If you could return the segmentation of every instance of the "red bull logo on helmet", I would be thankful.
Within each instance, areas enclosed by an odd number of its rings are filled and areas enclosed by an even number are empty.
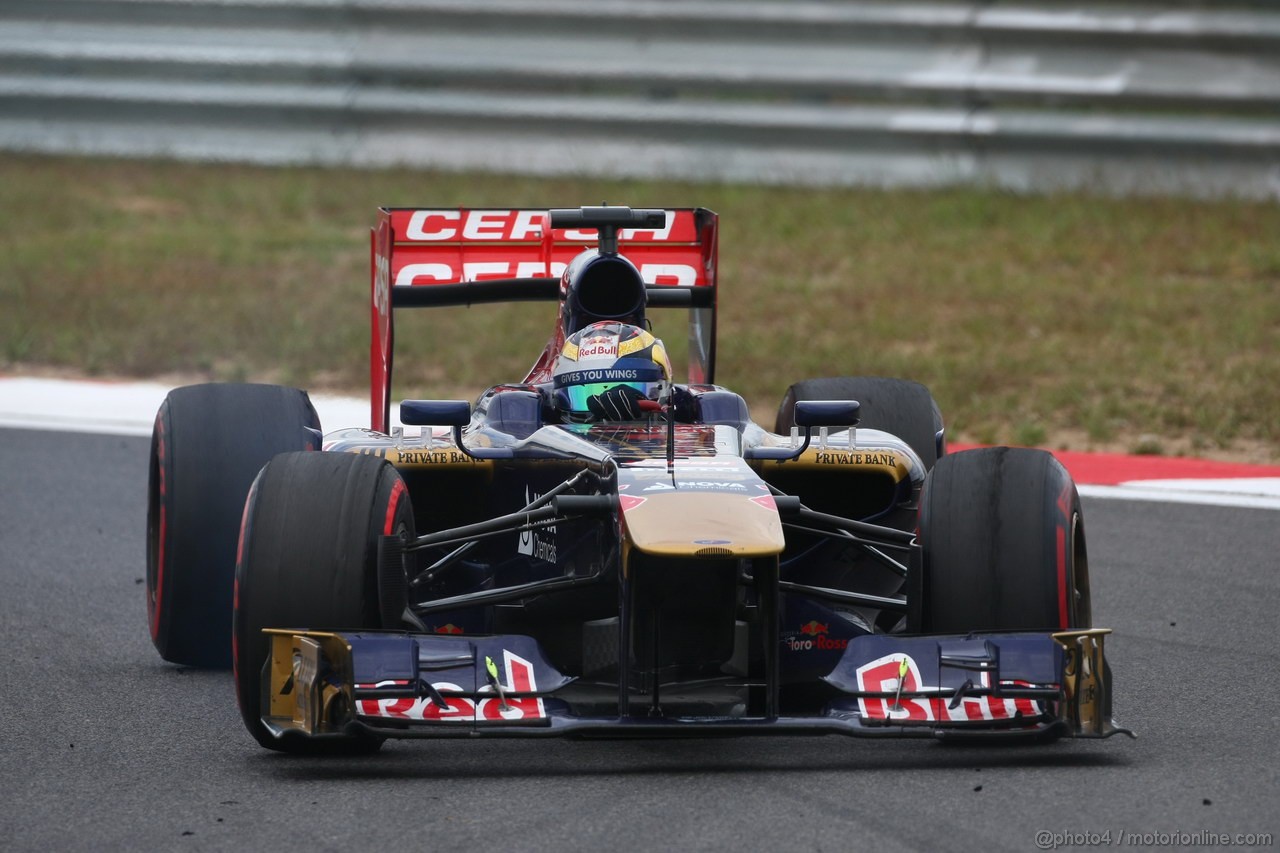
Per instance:
[[[618,340],[616,336],[593,336],[583,341],[579,346],[577,356],[579,360],[590,358],[600,358],[605,357],[618,358]]]

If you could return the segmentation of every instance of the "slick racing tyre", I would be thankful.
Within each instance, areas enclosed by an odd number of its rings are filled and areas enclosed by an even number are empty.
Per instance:
[[[908,380],[878,377],[830,377],[805,380],[792,385],[785,394],[777,415],[775,433],[788,435],[794,423],[794,405],[799,401],[856,400],[861,404],[859,426],[885,431],[903,440],[919,457],[928,471],[944,452],[943,423],[939,407],[925,386]]]
[[[227,667],[231,662],[231,608],[237,537],[246,494],[256,474],[273,456],[283,452],[318,449],[320,422],[306,393],[298,389],[265,385],[205,384],[171,390],[160,407],[154,425],[151,448],[148,493],[146,597],[150,634],[164,660],[190,666]]]
[[[910,585],[919,631],[942,634],[992,630],[1051,631],[1088,628],[1092,625],[1084,525],[1076,486],[1062,465],[1048,451],[996,447],[958,452],[940,459],[926,480],[921,504],[919,536],[923,552],[918,575]]]
[[[261,723],[269,701],[265,668],[270,647],[263,628],[285,628],[333,631],[383,628],[378,591],[378,544],[382,536],[414,536],[413,510],[404,482],[391,464],[374,456],[334,452],[286,454],[273,459],[254,480],[244,511],[236,573],[236,596],[234,605],[235,675],[238,703],[246,727],[263,747],[297,753],[357,753],[377,750],[382,739],[361,734],[328,736],[315,740],[287,735],[278,738]]]

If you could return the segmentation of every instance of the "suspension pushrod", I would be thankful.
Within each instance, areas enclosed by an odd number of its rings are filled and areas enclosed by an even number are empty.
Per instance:
[[[906,578],[908,567],[878,549],[883,547],[909,551],[913,546],[901,545],[894,543],[884,543],[874,542],[855,536],[847,531],[841,530],[826,530],[808,527],[792,523],[784,524],[786,528],[817,536],[822,536],[858,545],[875,559],[901,576]]]
[[[456,541],[472,539],[484,534],[496,532],[509,532],[526,524],[551,520],[557,516],[554,508],[545,506],[530,510],[507,514],[483,521],[420,536],[405,547],[405,551],[416,551],[451,543]]]
[[[530,595],[595,584],[604,576],[600,573],[584,577],[558,578],[463,594],[414,605],[414,612],[420,616],[436,612],[466,607],[491,604],[498,604],[521,599]]]
[[[916,542],[916,533],[854,520],[812,510],[801,505],[795,513],[801,520],[820,523],[841,530],[866,537],[875,543],[886,545],[897,544],[909,546]]]
[[[440,541],[424,547],[444,547],[462,544],[463,547],[454,552],[461,551],[465,548],[465,544],[512,533],[519,533],[579,520],[583,517],[576,515],[554,515],[529,524],[522,524]],[[427,570],[436,568],[435,564]]]
[[[779,581],[780,590],[841,603],[903,612],[907,610],[908,603],[904,597],[888,597],[808,585],[785,581]]]

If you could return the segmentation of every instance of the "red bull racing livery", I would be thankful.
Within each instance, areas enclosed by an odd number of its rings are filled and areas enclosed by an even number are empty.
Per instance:
[[[244,725],[264,747],[291,752],[346,753],[374,750],[388,737],[838,733],[852,735],[1047,739],[1114,735],[1104,629],[1092,627],[1085,530],[1077,492],[1065,470],[1048,453],[1005,447],[947,453],[942,417],[929,391],[915,382],[862,375],[808,379],[787,388],[774,424],[756,424],[741,396],[716,383],[717,215],[702,208],[642,210],[605,206],[563,210],[389,209],[380,211],[372,236],[370,426],[323,432],[304,391],[261,385],[203,385],[172,391],[157,415],[151,463],[147,600],[153,639],[166,660],[233,668]],[[407,399],[391,419],[395,314],[402,309],[504,301],[548,302],[551,332],[525,377],[489,388],[473,402]],[[683,311],[688,356],[674,366],[660,337]]]

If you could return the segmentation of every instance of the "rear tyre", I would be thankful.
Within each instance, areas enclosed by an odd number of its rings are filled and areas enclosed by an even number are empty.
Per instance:
[[[926,479],[920,514],[921,565],[912,592],[916,629],[928,633],[963,633],[988,630],[1053,631],[1088,628],[1092,626],[1087,555],[1083,518],[1076,486],[1062,465],[1048,451],[996,447],[958,452],[942,458]]]
[[[263,747],[292,753],[358,753],[378,750],[382,738],[356,734],[315,740],[289,736],[277,738],[262,724],[266,687],[264,671],[270,648],[262,628],[285,628],[333,631],[384,628],[380,612],[377,545],[383,536],[414,536],[413,511],[403,480],[392,466],[376,456],[326,452],[288,454],[273,459],[256,478],[245,505],[236,573],[236,593],[233,622],[237,700],[246,727]]]
[[[264,385],[204,384],[171,390],[158,411],[152,437],[148,494],[146,597],[150,634],[164,660],[191,666],[226,667],[231,663],[231,611],[237,537],[246,494],[257,472],[277,453],[318,448],[320,423],[306,393],[298,389]]]
[[[856,400],[860,402],[860,427],[877,429],[893,434],[909,445],[929,471],[945,451],[941,411],[928,389],[922,384],[907,380],[878,377],[830,377],[805,380],[791,385],[784,396],[777,415],[775,433],[786,435],[794,424],[794,406],[797,401]]]

